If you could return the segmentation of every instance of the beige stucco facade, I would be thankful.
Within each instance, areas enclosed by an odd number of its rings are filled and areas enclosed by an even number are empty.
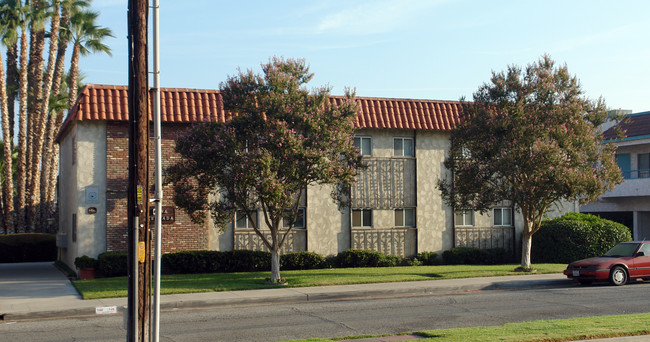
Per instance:
[[[369,249],[391,254],[410,256],[420,252],[442,252],[455,246],[475,246],[481,248],[503,247],[514,252],[518,249],[523,223],[520,214],[514,212],[512,224],[505,226],[494,226],[493,210],[482,214],[476,213],[472,227],[459,227],[452,209],[443,200],[436,184],[442,178],[451,177],[450,171],[444,168],[443,162],[450,148],[449,131],[392,129],[364,129],[357,131],[357,136],[372,139],[372,154],[364,158],[370,167],[361,171],[357,182],[352,189],[352,207],[340,210],[331,197],[332,187],[313,185],[306,190],[301,206],[305,211],[305,228],[293,228],[283,252],[308,250],[326,256],[336,254],[350,248]],[[106,203],[107,175],[107,135],[105,121],[76,121],[60,139],[61,157],[60,204],[60,218],[61,236],[65,241],[65,248],[61,248],[62,259],[71,266],[76,256],[87,255],[94,257],[107,250],[107,212]],[[235,228],[230,223],[223,231],[209,223],[207,229],[207,243],[201,249],[226,251],[236,249],[266,249],[251,228]],[[413,156],[396,156],[394,150],[395,139],[405,139],[414,143]],[[355,210],[371,211],[372,223],[368,226],[354,226],[352,217]],[[397,212],[405,209],[414,211],[414,224],[402,225],[397,223]],[[549,210],[549,218],[578,209],[573,202]],[[503,208],[512,208],[508,203],[504,203]],[[260,210],[259,222],[264,225]],[[173,205],[169,202],[162,205]]]
[[[95,257],[106,250],[106,130],[104,121],[78,121],[60,142],[60,161],[59,240],[59,244],[67,247],[61,249],[61,258],[67,265],[73,265],[75,257],[85,255]]]

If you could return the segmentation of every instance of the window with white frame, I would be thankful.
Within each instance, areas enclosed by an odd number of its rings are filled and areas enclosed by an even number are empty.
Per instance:
[[[460,210],[462,211],[457,211],[455,214],[455,225],[458,226],[474,226],[474,211],[472,210]]]
[[[294,222],[293,223],[293,228],[305,228],[305,221],[306,223],[305,216],[305,208],[299,208]],[[289,228],[290,226],[290,222],[287,218],[283,218],[283,228]]]
[[[251,211],[249,212],[250,216],[250,218],[247,216],[245,211],[237,211],[236,216],[235,223],[235,227],[243,229],[248,228],[254,228],[256,225],[257,227],[258,219],[257,211]]]
[[[394,138],[394,156],[403,157],[414,157],[414,143],[413,138],[403,138]]]
[[[371,137],[363,136],[359,136],[354,138],[354,146],[358,149],[359,149],[361,155],[364,156],[372,156],[372,139]]]
[[[368,209],[355,209],[353,210],[352,211],[352,226],[355,227],[372,227],[372,210]]]
[[[415,227],[415,208],[405,208],[403,209],[394,209],[395,223],[395,227]]]
[[[494,208],[493,211],[493,218],[494,226],[511,226],[513,225],[512,218],[512,208],[508,207],[502,207],[498,208]]]

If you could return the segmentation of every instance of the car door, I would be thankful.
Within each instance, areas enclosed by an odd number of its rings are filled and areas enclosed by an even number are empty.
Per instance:
[[[637,252],[637,255],[641,252],[643,252],[643,256],[636,256],[633,260],[634,265],[630,270],[630,277],[650,277],[650,241],[649,243],[645,243],[641,246]]]

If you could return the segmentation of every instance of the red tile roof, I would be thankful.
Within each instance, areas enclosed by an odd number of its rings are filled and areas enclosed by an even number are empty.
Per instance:
[[[430,130],[451,130],[458,121],[461,108],[460,101],[447,101],[356,97],[361,110],[354,123],[357,128],[407,129]],[[223,109],[223,103],[218,90],[183,89],[177,88],[162,88],[161,93],[161,122],[225,121],[232,115]],[[84,87],[60,130],[60,135],[72,121],[99,120],[128,121],[128,86],[99,85],[91,84]],[[331,96],[332,103],[338,104],[343,101],[343,97]],[[153,108],[153,96],[151,96],[149,108]],[[151,121],[152,114],[148,113]]]

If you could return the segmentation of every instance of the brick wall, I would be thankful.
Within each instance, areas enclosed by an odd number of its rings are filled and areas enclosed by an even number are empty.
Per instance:
[[[109,121],[106,126],[107,134],[107,185],[106,194],[107,216],[107,251],[127,251],[127,209],[128,167],[128,123]],[[192,223],[188,215],[180,208],[175,209],[175,224],[162,224],[162,252],[166,253],[187,250],[199,250],[208,248],[208,228]],[[173,151],[176,138],[189,124],[164,124],[162,130],[162,165],[164,170],[181,157]],[[154,166],[154,150],[153,139],[151,139],[149,168],[151,177],[150,181],[150,198],[153,198],[154,182],[153,176]],[[165,186],[163,206],[173,206],[173,190],[171,186]]]

